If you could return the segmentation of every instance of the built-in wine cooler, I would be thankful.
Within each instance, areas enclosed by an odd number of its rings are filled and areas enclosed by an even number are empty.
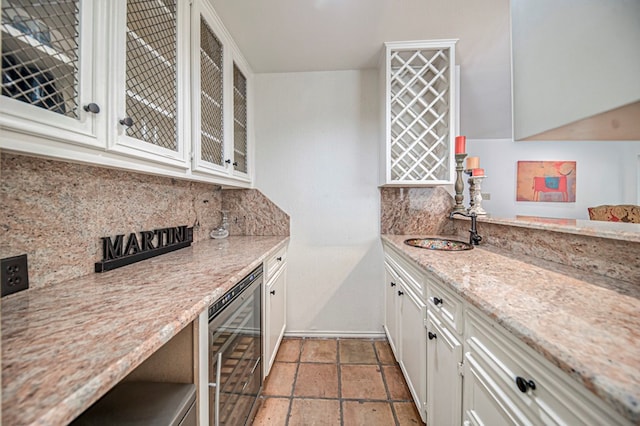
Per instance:
[[[261,321],[262,265],[242,280],[213,305],[209,309],[209,396],[210,424],[216,426],[223,425],[227,426],[246,425],[252,416],[255,403],[262,387],[262,361],[261,357],[262,337]]]

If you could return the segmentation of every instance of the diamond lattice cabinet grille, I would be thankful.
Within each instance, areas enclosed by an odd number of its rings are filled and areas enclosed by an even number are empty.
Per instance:
[[[146,142],[174,151],[178,151],[177,134],[177,82],[176,51],[177,47],[176,24],[176,2],[168,0],[127,0],[126,87],[126,114],[133,119],[133,125],[127,128],[127,135]]]
[[[247,172],[247,82],[246,78],[237,65],[234,64],[234,156],[235,170],[243,172]]]
[[[2,95],[14,99],[40,107],[73,118],[78,118],[79,54],[79,0],[38,1],[32,0],[2,0]]]
[[[223,122],[223,46],[206,22],[201,17],[201,46],[200,50],[201,86],[201,159],[222,166],[224,159],[223,133],[224,129]]]
[[[390,86],[389,101],[390,109],[391,179],[397,181],[447,181],[450,176],[450,150],[449,146],[450,132],[449,125],[450,113],[449,94],[450,86],[449,49],[420,49],[392,51],[390,61]]]

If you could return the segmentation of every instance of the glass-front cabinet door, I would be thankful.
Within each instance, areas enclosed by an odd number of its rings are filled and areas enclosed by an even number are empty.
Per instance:
[[[105,86],[96,84],[105,71],[105,37],[98,36],[105,27],[105,14],[98,10],[102,5],[92,1],[74,0],[60,0],[53,2],[30,0],[2,0],[2,95],[0,99],[0,125],[13,131],[3,135],[3,146],[28,143],[28,137],[39,136],[75,143],[104,146],[105,104],[106,93]]]
[[[212,9],[206,1],[196,1],[193,6],[191,26],[192,30],[192,114],[193,170],[198,173],[213,174],[234,180],[250,182],[250,136],[249,95],[250,73],[244,61],[237,52],[237,48]]]
[[[229,157],[225,145],[225,106],[226,99],[224,87],[226,79],[225,72],[225,62],[226,50],[219,36],[220,30],[214,17],[208,9],[199,7],[193,12],[192,25],[192,51],[193,99],[192,117],[194,148],[194,170],[214,173],[227,174],[225,160]]]
[[[246,174],[248,170],[248,160],[247,156],[248,140],[248,123],[247,108],[248,104],[247,97],[248,93],[247,88],[247,78],[237,63],[234,63],[233,72],[233,107],[234,115],[233,119],[234,123],[233,146],[233,160],[234,172],[242,174]]]
[[[127,0],[124,5],[121,1],[114,12],[118,15],[115,34],[122,41],[114,46],[117,69],[115,109],[110,125],[115,131],[115,137],[110,139],[114,150],[176,166],[187,166],[185,144],[188,137],[185,117],[188,113],[188,70],[189,40],[188,25],[189,3],[177,0]]]

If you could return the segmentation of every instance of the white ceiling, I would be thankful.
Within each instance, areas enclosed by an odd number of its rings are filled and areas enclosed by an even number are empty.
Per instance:
[[[384,41],[421,40],[457,38],[457,64],[461,66],[461,133],[471,138],[511,138],[511,64],[509,26],[509,0],[210,0],[222,20],[255,73],[274,73],[365,69],[377,67]]]

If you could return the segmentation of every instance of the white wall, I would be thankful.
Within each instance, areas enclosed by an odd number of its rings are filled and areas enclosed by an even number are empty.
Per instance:
[[[611,142],[591,141],[585,142],[567,141],[561,142],[539,141],[515,142],[511,140],[467,140],[467,151],[470,156],[480,156],[480,167],[485,169],[487,177],[483,182],[482,193],[490,193],[492,199],[483,201],[483,206],[487,212],[495,216],[510,217],[517,215],[527,215],[565,218],[588,219],[587,207],[605,204],[640,204],[638,182],[640,147],[640,141]],[[575,203],[552,202],[516,202],[516,179],[517,161],[540,161],[542,160],[552,161],[557,160],[576,161],[576,171],[577,175]],[[465,205],[469,202],[468,189],[465,185]]]
[[[510,36],[510,0],[484,0],[480,1],[458,0],[280,0],[258,1],[209,0],[256,73],[268,73],[349,70],[375,68],[382,55],[384,42],[410,40],[459,39],[456,48],[457,64],[461,65],[461,97],[462,133],[475,138],[511,138],[511,59]]]
[[[256,187],[277,204],[291,216],[291,236],[288,258],[288,334],[362,335],[382,333],[382,292],[383,260],[379,234],[379,192],[377,188],[378,118],[377,74],[375,70],[268,74],[255,75]]]
[[[512,0],[513,49],[514,125],[516,139],[521,139],[640,100],[640,85],[637,80],[640,73],[640,56],[637,52],[640,39],[640,1],[618,0]]]

